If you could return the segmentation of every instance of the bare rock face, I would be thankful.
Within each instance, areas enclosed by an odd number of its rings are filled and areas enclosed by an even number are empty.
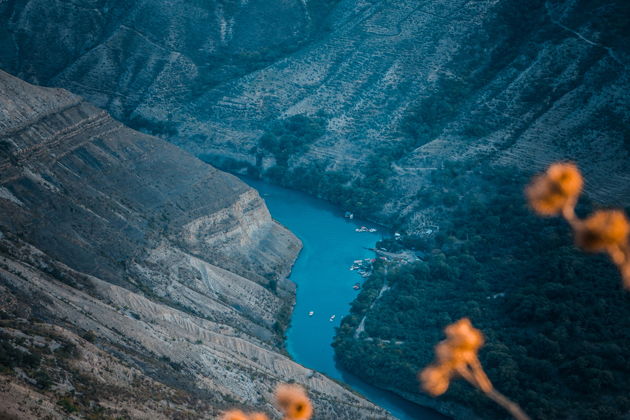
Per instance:
[[[2,349],[12,369],[0,379],[0,413],[25,418],[65,418],[100,413],[113,417],[125,415],[135,418],[206,418],[236,404],[273,412],[271,392],[277,382],[295,381],[306,385],[314,399],[320,418],[385,418],[383,412],[330,380],[295,363],[281,353],[282,334],[293,299],[293,289],[286,276],[300,248],[299,239],[272,220],[260,196],[236,178],[215,169],[162,140],[130,130],[104,112],[67,91],[34,87],[5,73],[0,73],[0,297]]]

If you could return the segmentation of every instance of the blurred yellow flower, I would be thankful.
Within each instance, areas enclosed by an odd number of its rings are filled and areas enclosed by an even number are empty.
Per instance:
[[[435,348],[436,362],[422,371],[419,376],[423,389],[432,395],[440,395],[447,390],[452,377],[457,374],[473,380],[477,386],[486,386],[486,377],[479,372],[481,368],[479,363],[477,354],[479,349],[484,343],[483,333],[474,327],[468,318],[463,318],[445,328],[446,339],[437,344]]]
[[[528,198],[530,206],[538,213],[545,216],[551,216],[556,215],[563,211],[573,208],[582,189],[583,183],[582,177],[576,165],[572,163],[554,163],[549,167],[545,173],[535,177],[526,190],[526,194]]]
[[[496,390],[487,376],[478,358],[478,351],[484,343],[484,337],[481,331],[475,328],[468,318],[463,318],[445,328],[446,339],[435,346],[436,360],[433,364],[425,368],[417,375],[423,389],[432,396],[438,396],[444,394],[448,389],[451,379],[456,376],[460,376],[480,390],[488,397],[503,407],[518,420],[530,420],[520,407]]]
[[[221,420],[248,420],[248,416],[243,412],[240,410],[232,410],[225,412],[221,418]]]
[[[574,231],[576,244],[585,250],[591,252],[606,251],[617,266],[621,275],[624,287],[630,290],[630,222],[622,210],[599,210],[583,220],[575,215],[574,208],[583,185],[583,179],[577,167],[571,163],[553,163],[545,173],[535,177],[525,190],[530,205],[539,215],[548,216],[562,214]]]
[[[446,392],[450,384],[450,381],[452,377],[452,370],[446,366],[438,365],[430,365],[419,373],[418,378],[422,384],[422,388],[428,393],[433,396],[439,396]]]
[[[595,212],[579,224],[576,230],[576,241],[579,246],[588,251],[594,252],[599,251],[605,251],[612,247],[616,248],[626,245],[630,231],[630,224],[624,213],[619,210],[600,210]],[[613,259],[619,259],[614,256]]]
[[[313,411],[312,405],[303,387],[291,384],[280,384],[276,389],[276,401],[279,407],[284,412],[286,420],[307,420],[311,418]]]

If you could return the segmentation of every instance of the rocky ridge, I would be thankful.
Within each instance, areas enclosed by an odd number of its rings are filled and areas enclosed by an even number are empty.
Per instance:
[[[282,335],[293,297],[293,287],[286,277],[301,245],[291,233],[273,221],[257,193],[232,176],[215,169],[162,140],[130,130],[103,111],[64,90],[35,87],[0,72],[0,266],[2,358],[9,369],[2,372],[2,414],[19,418],[67,418],[87,415],[128,416],[135,418],[207,418],[230,406],[243,405],[273,412],[271,393],[276,382],[294,381],[305,384],[313,397],[319,418],[387,417],[379,409],[330,380],[291,361],[282,351]]]

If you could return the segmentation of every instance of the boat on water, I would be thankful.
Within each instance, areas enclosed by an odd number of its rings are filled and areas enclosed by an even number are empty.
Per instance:
[[[367,228],[366,226],[362,226],[359,228],[355,228],[355,231],[358,232],[368,232],[372,233],[377,232],[377,229],[373,228]]]
[[[355,283],[355,285],[353,287],[354,290],[359,290],[360,288],[360,283]]]
[[[308,315],[311,316],[315,315],[314,314],[314,311],[309,311]]]
[[[336,315],[333,314],[330,318],[329,321],[331,322],[335,319]]]

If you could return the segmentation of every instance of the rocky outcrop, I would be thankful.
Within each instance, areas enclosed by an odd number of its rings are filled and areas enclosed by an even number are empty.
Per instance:
[[[241,282],[256,282],[257,293],[272,301],[272,293],[264,288],[274,276],[289,289],[283,280],[299,248],[297,240],[287,231],[273,221],[259,196],[238,180],[190,157],[169,144],[127,129],[100,110],[77,97],[60,91],[47,91],[41,96],[19,88],[23,84],[5,74],[2,79],[3,102],[9,105],[3,109],[2,187],[8,199],[2,203],[8,208],[0,217],[0,224],[6,231],[19,235],[51,256],[77,269],[132,289],[135,284],[147,285],[160,296],[168,296],[174,282],[206,294],[215,286],[193,268],[203,266],[203,273],[224,269],[245,276]],[[252,311],[269,309],[272,314],[282,306],[278,297],[269,306],[253,305]],[[125,278],[131,272],[135,275],[131,282]],[[48,97],[59,102],[50,106]],[[172,260],[183,261],[173,265]]]
[[[103,111],[64,90],[33,87],[5,73],[0,74],[0,276],[2,353],[12,370],[2,376],[0,413],[25,418],[95,413],[138,418],[206,418],[229,406],[243,405],[273,412],[271,393],[276,382],[296,381],[308,387],[321,418],[385,417],[382,411],[325,377],[292,362],[282,351],[282,331],[293,300],[292,284],[285,278],[300,248],[299,240],[272,219],[259,195],[236,178],[215,169],[162,140],[129,129]],[[46,404],[33,404],[41,398]]]

